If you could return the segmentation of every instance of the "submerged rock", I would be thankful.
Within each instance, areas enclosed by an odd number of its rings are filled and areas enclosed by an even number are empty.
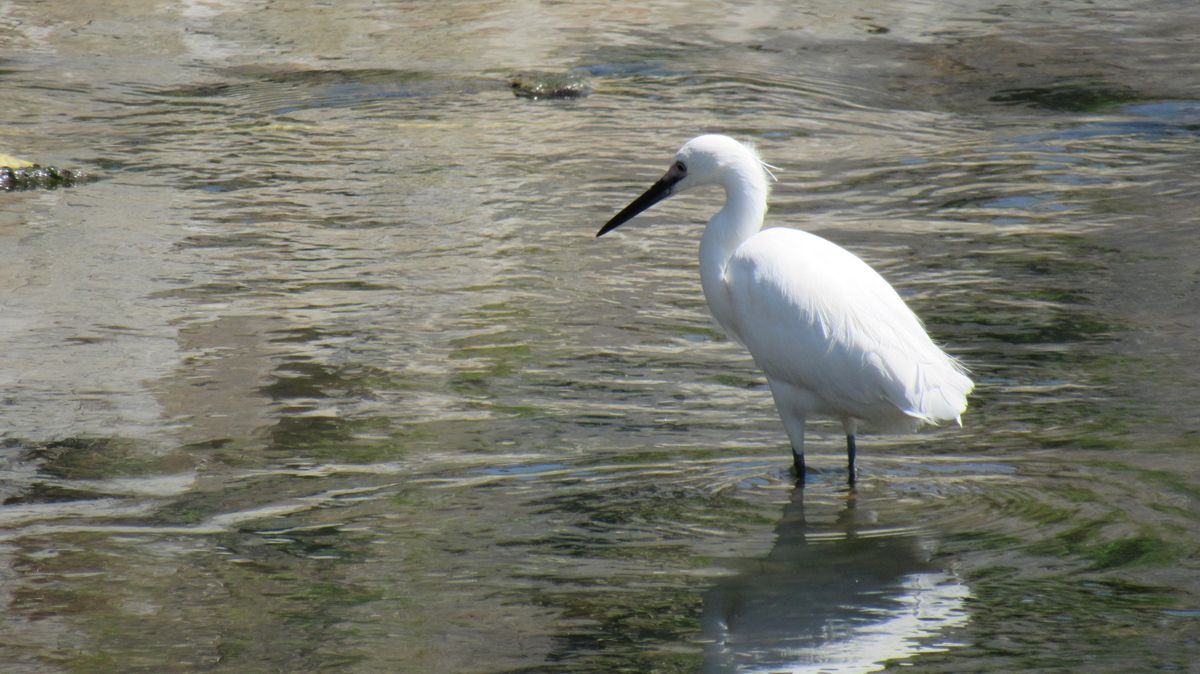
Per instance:
[[[5,154],[0,153],[0,191],[13,191],[33,189],[52,189],[72,186],[86,180],[88,176],[81,171],[54,167],[44,167],[34,163]]]
[[[81,171],[54,167],[44,167],[34,164],[29,166],[16,168],[8,166],[0,167],[0,191],[14,191],[36,189],[55,189],[59,187],[70,187],[86,180],[88,176]]]
[[[509,84],[516,96],[535,100],[548,99],[580,98],[588,95],[592,91],[589,80],[585,77],[574,73],[562,73],[540,72],[533,71],[516,73],[509,77]]]

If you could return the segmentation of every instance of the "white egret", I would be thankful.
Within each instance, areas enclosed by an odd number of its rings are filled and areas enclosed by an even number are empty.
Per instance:
[[[725,204],[708,222],[700,243],[700,275],[704,295],[713,317],[728,335],[745,346],[766,377],[791,444],[797,479],[805,477],[804,438],[806,419],[814,414],[840,419],[846,434],[850,483],[856,479],[856,436],[861,426],[886,432],[913,431],[922,423],[959,422],[973,385],[964,368],[931,340],[919,319],[877,271],[849,251],[819,236],[791,228],[762,229],[769,192],[767,167],[752,148],[724,135],[703,135],[686,142],[663,177],[598,230],[598,238],[670,195],[696,187],[719,184],[726,192]]]

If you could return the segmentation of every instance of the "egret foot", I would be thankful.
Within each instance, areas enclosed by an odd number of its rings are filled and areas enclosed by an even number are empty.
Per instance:
[[[803,452],[797,453],[793,448],[793,462],[797,484],[803,486],[806,479],[806,466]]]

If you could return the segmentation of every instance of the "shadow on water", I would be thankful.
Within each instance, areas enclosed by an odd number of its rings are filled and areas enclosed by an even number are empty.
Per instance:
[[[929,550],[917,532],[882,528],[858,508],[857,495],[851,491],[833,523],[812,526],[805,516],[805,489],[797,488],[784,509],[773,548],[765,557],[736,563],[737,574],[722,579],[703,594],[702,632],[706,642],[704,672],[711,674],[739,672],[869,672],[882,662],[945,649],[944,632],[968,622],[965,600],[970,591],[959,580],[930,561]]]

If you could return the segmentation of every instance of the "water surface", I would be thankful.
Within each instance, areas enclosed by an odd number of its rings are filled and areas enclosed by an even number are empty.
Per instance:
[[[0,476],[0,659],[6,672],[334,671],[475,672],[859,672],[902,666],[918,672],[1187,670],[1197,658],[1200,415],[1196,415],[1200,91],[1192,2],[704,3],[158,3],[126,0],[98,5],[0,2],[0,152],[94,173],[100,180],[70,189],[0,194]],[[795,489],[784,435],[763,380],[743,351],[716,332],[703,305],[695,261],[700,225],[718,205],[717,193],[672,200],[598,242],[595,229],[659,175],[683,140],[709,130],[753,140],[778,171],[769,222],[815,231],[855,251],[887,276],[979,383],[963,427],[861,440],[859,488],[847,491],[838,425],[812,423],[812,481]],[[592,77],[594,93],[578,101],[516,99],[503,82],[516,70],[576,71]]]

